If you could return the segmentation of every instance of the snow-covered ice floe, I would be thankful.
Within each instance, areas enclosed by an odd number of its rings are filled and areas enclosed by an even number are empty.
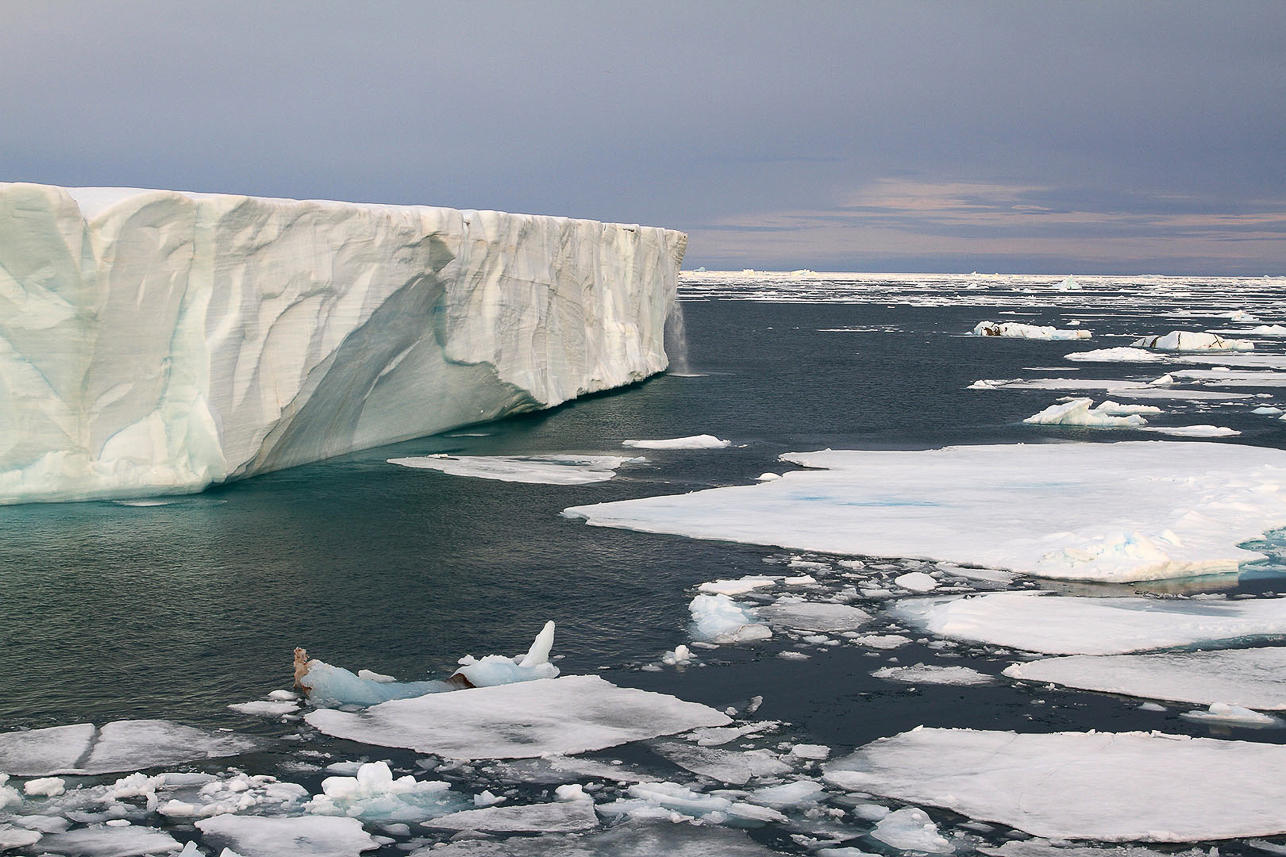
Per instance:
[[[1135,347],[1112,347],[1081,352],[1073,352],[1066,355],[1064,359],[1075,362],[1161,362],[1167,358],[1152,351]]]
[[[783,459],[810,469],[792,472],[773,482],[569,508],[563,514],[595,525],[834,553],[918,558],[1017,571],[1050,578],[1128,581],[1236,571],[1238,564],[1261,556],[1238,545],[1286,523],[1286,452],[1256,447],[1198,443],[1130,442],[1122,443],[979,445],[920,451],[831,451],[786,454]]]
[[[379,848],[380,841],[365,831],[360,820],[353,818],[306,816],[300,817],[260,817],[225,814],[195,822],[205,841],[231,850],[242,857],[354,857],[361,852]]]
[[[760,619],[756,609],[733,600],[726,595],[718,593],[710,595],[703,594],[695,596],[689,607],[692,618],[692,632],[694,639],[715,644],[724,644],[755,641],[772,637],[772,629]]]
[[[1025,734],[1010,732],[921,728],[870,743],[847,757],[825,764],[825,778],[838,787],[914,803],[943,807],[973,819],[1002,823],[1038,836],[1062,839],[1176,842],[1270,835],[1286,832],[1286,781],[1279,773],[1286,761],[1286,746],[1151,733],[1079,733]]]
[[[125,720],[109,722],[100,728],[88,723],[21,731],[0,733],[0,772],[23,777],[43,777],[55,774],[86,775],[137,770],[204,759],[239,755],[259,748],[262,742],[249,737],[209,731],[161,720]]]
[[[668,439],[640,440],[624,440],[621,445],[630,448],[659,450],[676,449],[716,449],[729,447],[732,442],[707,434]]]
[[[465,796],[451,791],[449,783],[442,781],[417,781],[411,774],[395,778],[386,762],[362,763],[354,776],[333,776],[322,780],[322,794],[314,796],[305,808],[315,815],[360,818],[366,820],[402,822],[420,822],[457,812],[474,805],[473,801]]]
[[[962,666],[941,666],[918,663],[913,665],[885,667],[873,671],[871,675],[877,678],[909,684],[920,684],[966,686],[990,684],[994,682],[993,678],[974,669]]]
[[[1014,322],[995,323],[988,321],[980,321],[971,332],[971,335],[979,336],[1044,340],[1077,340],[1088,339],[1092,337],[1091,331],[1060,329],[1050,326],[1040,326]]]
[[[729,725],[732,719],[714,709],[661,694],[614,686],[600,677],[581,675],[458,691],[390,701],[354,713],[324,708],[306,714],[306,722],[328,735],[380,746],[401,747],[455,759],[516,758],[574,754],[690,730],[697,727]]]
[[[1252,728],[1280,728],[1286,724],[1283,720],[1278,717],[1257,712],[1240,705],[1219,702],[1211,704],[1207,710],[1187,712],[1180,715],[1184,719],[1218,727],[1237,726]]]
[[[1286,647],[1258,647],[1254,648],[1103,656],[1075,656],[1045,659],[1012,665],[1003,672],[1005,676],[1016,679],[1150,699],[1206,705],[1225,702],[1262,710],[1286,710]]]
[[[0,220],[13,225],[0,236],[0,503],[196,492],[208,485],[564,402],[578,395],[636,382],[668,367],[663,330],[673,306],[686,235],[665,229],[533,215],[120,188],[65,188],[0,182]]]
[[[389,463],[412,468],[436,470],[451,475],[513,482],[564,485],[577,485],[608,481],[614,477],[616,469],[628,462],[638,462],[642,459],[616,456],[560,454],[521,456],[457,456],[442,454],[389,459]]]
[[[741,831],[715,826],[672,823],[668,813],[663,816],[659,813],[655,820],[625,821],[607,830],[586,834],[568,834],[523,838],[509,838],[502,841],[469,840],[454,842],[413,853],[421,857],[609,857],[655,857],[660,854],[675,857],[779,857],[780,853],[749,838]]]
[[[1136,413],[1121,414],[1114,411],[1122,407],[1108,400],[1095,407],[1091,398],[1077,398],[1067,402],[1051,405],[1038,413],[1023,420],[1026,424],[1054,425],[1103,428],[1137,428],[1146,425],[1148,420]]]
[[[1047,390],[1072,391],[1100,391],[1119,398],[1206,401],[1230,401],[1248,398],[1250,394],[1205,390],[1184,389],[1171,387],[1175,379],[1168,374],[1149,382],[1108,379],[1055,378],[1021,379],[981,379],[970,384],[968,389],[979,390]]]
[[[1240,435],[1240,431],[1227,427],[1222,427],[1209,424],[1197,424],[1186,426],[1150,426],[1142,430],[1180,437],[1207,438],[1231,437]]]
[[[1107,655],[1257,639],[1286,637],[1286,598],[1239,600],[1183,600],[1136,597],[1096,597],[1062,596],[1030,591],[989,593],[976,596],[948,596],[907,599],[892,604],[887,610],[894,619],[926,632],[954,639],[1048,654]]]
[[[1249,351],[1254,349],[1254,343],[1249,340],[1226,339],[1216,333],[1183,331],[1173,331],[1167,334],[1144,337],[1132,342],[1133,347],[1154,349],[1162,351],[1189,351],[1210,350]]]

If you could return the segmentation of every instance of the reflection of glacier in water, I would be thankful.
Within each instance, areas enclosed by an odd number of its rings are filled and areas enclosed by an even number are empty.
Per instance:
[[[1286,447],[1279,378],[1286,342],[1250,330],[1283,322],[1282,281],[1075,278],[1080,290],[1059,290],[1064,278],[685,276],[685,319],[698,378],[667,378],[467,432],[418,440],[252,479],[162,505],[89,504],[6,508],[0,519],[0,618],[7,668],[0,672],[0,732],[69,726],[59,746],[72,764],[23,768],[0,787],[0,840],[16,854],[87,853],[236,853],[437,854],[822,854],[932,850],[1055,853],[1064,846],[1016,833],[1125,842],[1234,837],[1220,852],[1242,853],[1246,838],[1280,834],[1280,729],[1251,730],[1228,716],[1281,698],[1280,659],[1281,532],[1241,542],[1250,560],[1228,575],[1137,584],[1043,582],[950,558],[853,556],[589,527],[558,514],[569,507],[754,484],[760,473],[788,474],[763,486],[771,495],[816,474],[778,456],[824,449],[911,451],[943,446],[1154,441],[1197,476],[1192,449],[1253,447],[1266,456]],[[533,746],[538,721],[560,740],[561,703],[626,741],[581,753],[463,762],[430,752],[328,737],[289,696],[291,648],[303,645],[327,661],[413,682],[450,677],[463,654],[522,653],[548,618],[560,628],[551,659],[570,691],[523,705],[521,685],[506,685],[488,704],[486,739]],[[1093,391],[1152,389],[1148,426],[1216,425],[1241,432],[1235,442],[1157,438],[1132,428],[1023,423],[1075,390],[1037,384],[1027,366],[1058,367]],[[473,468],[600,467],[630,439],[669,440],[709,434],[732,443],[714,450],[662,444],[608,479],[570,484],[496,481],[386,463],[446,455]],[[1065,360],[1070,353],[1118,347],[1180,328],[1255,341],[1254,351],[1203,355],[1148,350],[1109,361]],[[163,720],[254,744],[229,748],[157,725],[145,742],[115,741],[119,770],[91,775],[74,771],[97,735],[140,735],[142,727],[104,724]],[[1278,493],[1263,467],[1227,487],[1187,485],[1228,515],[1260,516]],[[1017,319],[1034,326],[1093,331],[1088,342],[967,336],[979,321]],[[1190,789],[1199,806],[1163,791],[1150,770],[1181,786],[1225,763],[1236,789]],[[637,740],[654,702],[671,716],[699,710],[701,723],[675,721],[680,734]],[[468,743],[470,689],[435,695],[460,711],[434,720]],[[1128,658],[1180,658],[1195,642],[1209,656],[1153,667],[1140,686]],[[1035,650],[1086,652],[1089,644],[1156,653],[1036,660]],[[1175,508],[1193,532],[1218,540],[1199,504]],[[397,720],[339,709],[348,730]],[[1021,785],[1057,769],[1056,788],[1036,794]],[[1037,483],[1093,474],[1071,464]],[[981,378],[1025,382],[970,390]],[[197,755],[153,755],[176,742]],[[1194,709],[1225,719],[1185,720]]]

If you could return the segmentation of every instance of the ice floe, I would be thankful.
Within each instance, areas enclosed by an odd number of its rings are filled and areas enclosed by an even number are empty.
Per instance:
[[[1065,839],[1176,842],[1278,834],[1286,831],[1286,816],[1280,810],[1286,798],[1286,782],[1279,774],[1286,761],[1286,746],[1150,733],[1059,733],[1041,734],[922,728],[867,744],[850,756],[825,764],[826,779],[839,787],[909,802],[947,808],[973,819],[1002,823],[1039,836]],[[1201,788],[1202,783],[1236,786]]]
[[[1027,379],[981,379],[969,385],[969,389],[980,390],[1048,390],[1071,391],[1102,391],[1114,397],[1136,399],[1157,399],[1203,401],[1231,401],[1248,398],[1250,394],[1207,390],[1179,389],[1171,386],[1176,380],[1168,374],[1149,382],[1107,379],[1049,378]]]
[[[107,723],[100,729],[89,723],[23,731],[0,733],[0,770],[15,776],[41,777],[59,774],[87,775],[137,770],[210,758],[238,755],[261,747],[261,742],[248,737],[208,731],[161,720],[124,720]]]
[[[961,446],[922,451],[830,451],[787,454],[782,458],[811,469],[793,472],[774,482],[570,508],[562,514],[596,525],[834,553],[920,558],[1016,571],[1051,578],[1127,581],[1235,571],[1240,563],[1260,556],[1238,545],[1286,523],[1286,451],[1228,444],[1125,442],[1101,443]]]
[[[870,614],[858,608],[842,604],[821,602],[810,602],[788,598],[782,598],[772,604],[757,608],[758,617],[776,627],[802,631],[826,632],[830,633],[855,630],[870,622]]]
[[[525,654],[511,658],[501,655],[488,655],[478,660],[468,655],[459,660],[460,667],[450,678],[454,681],[462,679],[471,687],[479,688],[546,678],[556,678],[561,671],[549,661],[555,633],[555,623],[548,620]]]
[[[908,599],[893,603],[888,610],[894,618],[929,633],[967,641],[1048,654],[1120,654],[1177,647],[1286,636],[1286,598],[1239,600],[1187,600],[1134,597],[1101,597],[1059,596],[1033,592],[998,592],[969,597],[955,596]]]
[[[385,702],[354,713],[322,708],[306,715],[307,722],[328,735],[375,745],[401,747],[455,759],[520,758],[554,754],[568,755],[685,731],[702,726],[725,726],[732,720],[712,708],[663,694],[618,687],[596,676],[583,675],[538,680]]]
[[[473,804],[462,796],[450,791],[450,785],[443,781],[417,781],[411,774],[395,778],[386,762],[363,763],[354,777],[330,777],[322,780],[322,794],[313,797],[307,806],[308,811],[318,815],[352,817],[370,820],[421,822],[457,811]]]
[[[741,831],[711,825],[673,824],[672,820],[684,820],[685,816],[675,813],[672,819],[667,811],[652,807],[665,815],[658,820],[626,821],[603,831],[585,834],[568,834],[523,838],[509,838],[502,841],[461,841],[413,852],[413,857],[544,857],[655,857],[660,854],[678,857],[778,857],[779,853],[750,839]]]
[[[914,665],[885,667],[873,671],[871,675],[877,678],[911,684],[922,684],[965,686],[991,684],[995,681],[992,677],[971,668],[960,666],[941,666],[918,663]]]
[[[1198,438],[1212,438],[1237,436],[1241,433],[1234,429],[1206,424],[1199,424],[1186,426],[1151,426],[1142,430],[1176,436]]]
[[[621,816],[638,819],[702,819],[710,823],[734,826],[755,827],[771,822],[785,822],[786,816],[774,809],[722,796],[701,793],[680,784],[667,782],[654,782],[632,785],[626,790],[629,797],[596,806],[599,813],[611,816]]]
[[[141,826],[112,826],[105,824],[95,824],[86,827],[55,834],[48,834],[38,840],[41,852],[92,857],[132,857],[146,855],[172,854],[181,850],[184,846],[167,833]],[[251,853],[244,857],[255,857]]]
[[[656,439],[626,440],[622,442],[622,446],[631,448],[660,450],[679,449],[715,449],[729,447],[732,442],[707,434],[668,439]]]
[[[1012,322],[995,323],[988,321],[980,321],[971,332],[971,335],[979,336],[1044,340],[1075,340],[1088,339],[1092,337],[1091,331],[1058,329],[1051,326],[1041,326]]]
[[[1185,712],[1179,716],[1192,721],[1216,725],[1230,726],[1234,725],[1253,728],[1280,727],[1286,724],[1278,717],[1257,712],[1243,706],[1229,703],[1216,702],[1211,704],[1206,711]]]
[[[753,778],[778,776],[790,772],[791,767],[766,750],[727,750],[702,746],[680,741],[663,741],[652,744],[653,750],[676,765],[692,773],[732,785],[743,785]]]
[[[262,817],[225,814],[197,821],[196,826],[201,832],[205,841],[230,849],[242,857],[349,857],[379,847],[380,842],[364,830],[361,821],[355,818],[316,816],[290,817]]]
[[[614,477],[616,469],[626,463],[640,461],[640,459],[616,456],[559,454],[520,456],[458,456],[436,454],[427,456],[388,459],[389,463],[412,468],[436,470],[451,475],[512,482],[563,485],[577,485],[608,481]]]
[[[1045,659],[1011,665],[1003,675],[1017,679],[1151,699],[1207,705],[1219,702],[1227,702],[1261,710],[1286,710],[1286,647],[1259,647],[1255,648],[1104,656],[1075,656]]]
[[[1141,338],[1132,343],[1134,347],[1154,349],[1164,351],[1228,350],[1233,351],[1246,351],[1253,350],[1255,344],[1249,340],[1226,339],[1216,334],[1207,332],[1173,331],[1164,335],[1157,335]]]
[[[925,572],[916,571],[897,576],[893,582],[898,586],[909,591],[920,592],[928,592],[937,588],[939,584],[937,580]]]
[[[1070,401],[1052,405],[1034,415],[1023,420],[1026,424],[1058,425],[1103,428],[1136,428],[1146,425],[1147,420],[1138,414],[1116,415],[1100,406],[1094,408],[1092,398],[1077,398]]]
[[[1080,352],[1073,352],[1065,355],[1064,359],[1076,362],[1161,362],[1167,358],[1152,351],[1141,348],[1125,346],[1126,347],[1113,347]]]
[[[897,850],[940,854],[951,853],[956,849],[939,831],[936,825],[923,810],[916,807],[905,807],[885,816],[876,823],[869,836]]]
[[[749,575],[741,578],[729,580],[719,580],[702,583],[698,588],[702,593],[732,596],[743,594],[757,589],[774,586],[780,577],[757,575]]]
[[[722,594],[697,595],[690,604],[693,637],[700,641],[721,644],[748,642],[769,638],[772,634],[771,628],[758,617],[754,608],[741,604]]]
[[[440,816],[425,823],[429,828],[497,834],[532,833],[568,833],[593,829],[599,825],[593,801],[586,796],[581,799],[539,804],[493,807],[460,811],[452,814]]]

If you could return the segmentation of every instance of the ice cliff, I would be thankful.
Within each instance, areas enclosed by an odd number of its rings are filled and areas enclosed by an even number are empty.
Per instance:
[[[415,206],[393,206],[113,188],[67,188],[0,182],[0,503],[191,492],[216,483],[563,402],[576,396],[637,381],[667,368],[664,331],[687,238],[677,231],[573,219]]]

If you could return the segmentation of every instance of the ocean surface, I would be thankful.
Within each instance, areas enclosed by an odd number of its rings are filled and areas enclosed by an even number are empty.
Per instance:
[[[1074,289],[1060,278],[801,274],[684,275],[682,291],[689,375],[670,374],[560,407],[249,479],[192,496],[130,501],[0,507],[0,731],[129,718],[154,718],[286,739],[248,765],[317,790],[321,769],[300,763],[299,750],[409,763],[414,754],[337,743],[291,720],[246,716],[226,708],[291,686],[291,651],[299,645],[328,663],[410,679],[445,677],[462,655],[523,652],[547,619],[558,623],[554,651],[563,674],[598,673],[618,685],[657,690],[721,709],[763,697],[755,717],[782,722],[775,740],[827,745],[836,754],[921,725],[1036,731],[1157,729],[1206,736],[1212,728],[1180,718],[1181,705],[1162,713],[1139,710],[1137,699],[1000,682],[985,686],[898,685],[869,675],[887,664],[948,663],[927,639],[887,652],[848,646],[808,648],[808,660],[777,658],[788,638],[698,651],[703,667],[655,669],[661,654],[691,640],[688,606],[699,583],[760,573],[810,556],[785,550],[591,527],[559,515],[570,506],[751,483],[764,471],[782,472],[779,454],[824,449],[924,449],[954,444],[1160,439],[1137,431],[1025,425],[1021,421],[1069,393],[1045,389],[969,390],[979,379],[1062,377],[1151,378],[1160,371],[1146,365],[1067,362],[1063,355],[1177,330],[1241,330],[1286,321],[1286,284],[1280,279],[1077,278]],[[501,482],[392,465],[390,458],[426,455],[622,454],[622,440],[712,434],[733,444],[722,450],[648,450],[605,483],[569,486]],[[1152,425],[1214,424],[1240,434],[1214,441],[1286,449],[1286,422],[1250,411],[1266,405],[1286,406],[1286,389],[1237,387],[1248,399],[1170,403]],[[1286,591],[1286,569],[1270,560],[1223,577],[1129,585],[1028,582],[1023,584],[1078,593],[1239,593],[1256,597]],[[965,335],[982,319],[1093,330],[1089,341],[1012,340]],[[974,647],[953,653],[949,662],[993,675],[1015,660],[1012,652]],[[807,853],[790,831],[769,825],[749,835],[784,853]],[[1286,730],[1221,727],[1243,741],[1284,743]],[[665,765],[642,747],[596,754],[641,765]],[[1227,333],[1256,339],[1255,355],[1286,354],[1286,338]],[[911,570],[918,562],[865,559]],[[406,853],[392,843],[377,853]]]

